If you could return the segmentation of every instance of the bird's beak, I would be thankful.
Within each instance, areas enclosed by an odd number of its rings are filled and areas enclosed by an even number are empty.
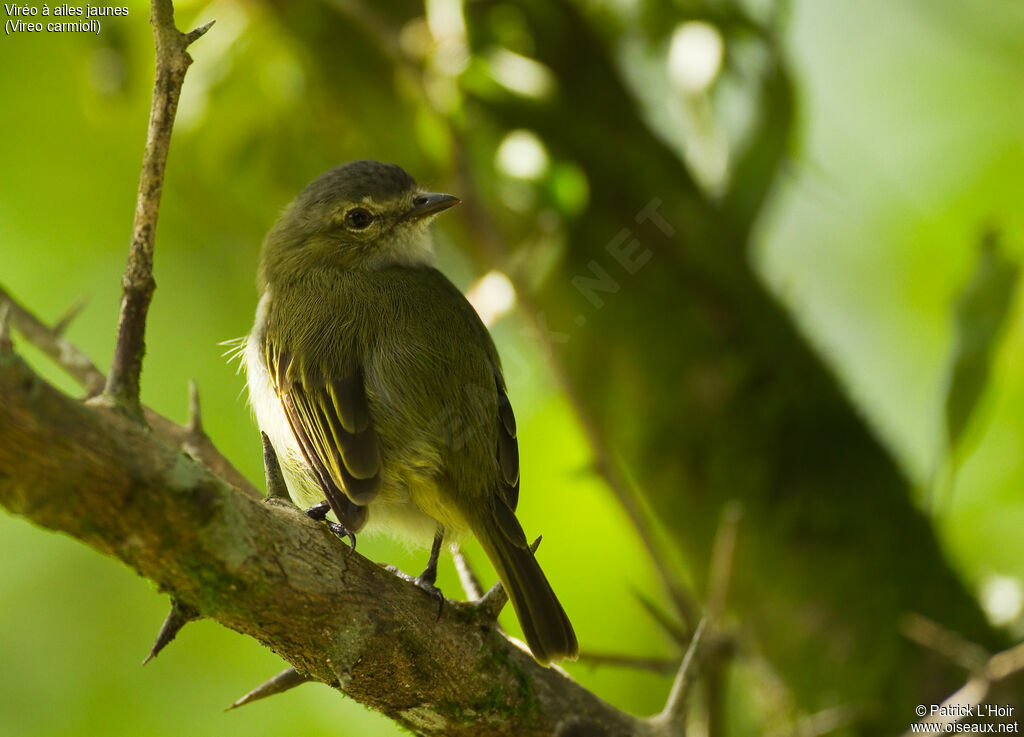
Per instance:
[[[441,193],[420,193],[413,199],[413,207],[402,216],[402,220],[416,220],[425,217],[435,215],[461,202],[460,198],[453,195]]]

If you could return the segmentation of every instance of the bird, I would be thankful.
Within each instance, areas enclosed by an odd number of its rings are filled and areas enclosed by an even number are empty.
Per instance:
[[[432,540],[429,564],[415,582],[434,593],[439,552],[444,540],[476,536],[509,596],[533,657],[543,666],[578,654],[577,638],[568,617],[536,559],[515,513],[520,487],[517,428],[497,350],[485,325],[457,287],[436,267],[430,225],[435,216],[460,202],[454,195],[424,191],[401,166],[363,159],[333,167],[311,182],[284,210],[263,241],[258,276],[260,296],[253,328],[245,341],[244,356],[251,408],[278,457],[291,500],[320,519],[333,510],[338,531],[351,537],[361,531],[381,531],[422,544]]]

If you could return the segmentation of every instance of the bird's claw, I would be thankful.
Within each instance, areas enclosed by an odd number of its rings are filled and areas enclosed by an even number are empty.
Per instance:
[[[340,538],[349,540],[351,552],[356,550],[356,539],[355,534],[342,524],[326,520],[326,516],[330,511],[330,507],[327,501],[322,501],[305,510],[305,514],[314,520],[324,522],[332,532]]]

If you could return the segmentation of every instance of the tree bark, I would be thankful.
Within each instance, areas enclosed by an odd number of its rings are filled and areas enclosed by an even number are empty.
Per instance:
[[[0,358],[0,504],[42,526],[65,533],[130,566],[186,606],[270,647],[299,671],[388,716],[419,735],[587,735],[615,737],[664,734],[656,725],[620,712],[578,685],[557,668],[544,668],[497,630],[493,620],[471,604],[447,601],[439,618],[436,599],[348,549],[348,545],[288,502],[255,499],[220,480],[186,454],[164,444],[154,433],[95,399],[86,405],[61,394],[33,372],[7,345]]]

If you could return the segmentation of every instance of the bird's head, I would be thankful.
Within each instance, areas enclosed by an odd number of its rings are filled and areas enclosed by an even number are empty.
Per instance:
[[[370,160],[357,160],[330,169],[307,186],[287,207],[264,241],[259,278],[264,285],[317,268],[370,269],[400,264],[407,265],[430,264],[433,260],[432,242],[428,226],[434,215],[460,202],[454,195],[422,191],[412,177],[399,166]]]

